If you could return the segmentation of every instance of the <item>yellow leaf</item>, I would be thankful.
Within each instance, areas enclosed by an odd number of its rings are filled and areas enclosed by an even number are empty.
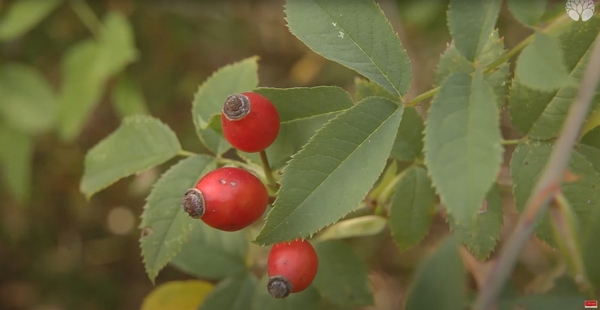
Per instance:
[[[204,281],[194,280],[190,280],[188,281],[174,281],[168,282],[157,287],[145,298],[141,308],[141,310],[168,310],[172,309],[185,310],[196,310],[208,293],[210,293],[213,289],[213,284]]]

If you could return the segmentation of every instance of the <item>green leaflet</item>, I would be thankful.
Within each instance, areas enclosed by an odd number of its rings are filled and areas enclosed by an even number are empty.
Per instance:
[[[564,56],[558,40],[554,37],[541,32],[537,32],[532,43],[525,47],[518,58],[515,73],[519,78],[519,82],[533,89],[539,89],[545,91],[552,91],[562,86],[567,80],[569,76],[563,60]]]
[[[80,189],[88,198],[99,191],[111,185],[120,179],[143,171],[165,162],[178,154],[182,148],[175,134],[169,127],[153,117],[139,115],[125,118],[120,127],[88,151],[85,158],[84,173],[80,185]]]
[[[256,284],[257,281],[253,275],[249,273],[238,275],[222,280],[206,297],[203,303],[198,308],[198,310],[222,310],[226,309],[231,310],[247,310],[252,301],[256,289],[258,288]]]
[[[548,142],[532,141],[526,143],[522,143],[518,145],[513,154],[511,161],[511,175],[516,206],[519,211],[523,210],[527,201],[547,162],[553,149],[554,145]],[[591,212],[596,208],[600,208],[600,175],[586,158],[577,152],[573,152],[569,164],[568,168],[571,173],[580,176],[576,182],[566,183],[562,184],[562,189],[565,196],[570,203],[573,210],[578,220],[585,229]],[[536,231],[537,235],[542,239],[549,242],[553,241],[552,232],[548,216],[546,215],[541,219]]]
[[[507,3],[509,9],[515,18],[521,23],[527,26],[534,26],[538,24],[545,12],[548,0],[531,0],[527,1],[515,0],[508,0]]]
[[[287,0],[285,8],[286,18],[289,30],[315,52],[354,70],[383,87],[395,96],[401,97],[405,95],[410,85],[412,77],[410,64],[406,52],[380,8],[371,0],[357,0],[349,2],[344,0]]]
[[[180,202],[187,189],[192,188],[202,176],[215,168],[214,158],[204,155],[198,155],[180,161],[163,174],[153,187],[143,211],[141,224],[142,234],[140,241],[143,259],[148,276],[153,281],[160,270],[175,257],[181,249],[182,245],[187,241],[194,221],[182,210]]]
[[[475,64],[464,57],[460,53],[456,48],[453,42],[442,55],[439,62],[435,77],[437,85],[441,85],[444,79],[455,72],[474,73],[476,69]],[[504,106],[506,99],[506,94],[508,89],[509,69],[509,64],[505,62],[494,71],[484,76],[484,78],[493,88],[496,95],[497,103],[499,109]],[[486,68],[496,60],[506,51],[504,47],[503,40],[499,38],[498,30],[494,30],[489,36],[478,59],[478,67]]]
[[[457,237],[473,254],[477,259],[482,260],[487,259],[497,243],[501,230],[503,221],[502,204],[499,187],[495,183],[488,193],[482,207],[476,217],[475,222],[471,227],[466,226],[455,222],[451,214],[447,215],[450,226]]]
[[[255,242],[259,244],[270,244],[311,235],[324,227],[333,223],[357,207],[382,172],[391,149],[402,115],[402,108],[389,100],[379,97],[370,97],[341,113],[322,128],[315,135],[291,160],[284,172],[278,197],[267,217],[266,222]]]
[[[303,291],[297,293],[291,294],[287,297],[283,299],[275,299],[268,293],[267,288],[268,276],[266,273],[258,283],[252,300],[251,309],[254,310],[302,310],[313,309],[318,310],[323,309],[321,306],[323,299],[319,294],[313,284]]]
[[[434,99],[430,108],[425,131],[425,160],[434,185],[449,213],[451,213],[457,223],[471,227],[483,200],[496,178],[502,159],[501,137],[499,127],[499,115],[493,90],[483,79],[483,74],[479,69],[473,78],[465,73],[456,73],[446,78],[439,92]]]
[[[419,243],[421,239],[425,237],[429,229],[434,212],[435,200],[435,194],[430,180],[425,169],[420,167],[413,167],[402,173],[404,174],[396,186],[391,203],[390,213],[389,218],[391,231],[395,242],[402,251],[407,249]]]
[[[11,40],[23,35],[33,28],[54,11],[62,2],[62,0],[46,0],[42,1],[36,0],[20,0],[13,3],[7,10],[0,20],[0,41]]]
[[[123,118],[134,115],[141,114],[149,114],[143,94],[140,85],[136,84],[129,76],[123,74],[118,80],[112,91],[111,103],[117,114]]]
[[[556,91],[550,91],[536,90],[522,83],[518,74],[516,75],[510,91],[509,101],[511,118],[514,125],[521,133],[535,139],[551,139],[557,137],[559,133],[571,104],[577,92],[579,83],[584,73],[591,46],[600,29],[600,18],[595,17],[585,22],[571,23],[564,31],[557,35],[564,58],[564,63],[570,76],[565,84]],[[600,95],[596,94],[594,101],[596,105],[600,102]]]
[[[483,0],[479,1],[463,0],[451,0],[448,13],[448,22],[451,35],[458,51],[468,60],[472,62],[479,57],[495,25],[501,5],[501,1],[497,0]]]

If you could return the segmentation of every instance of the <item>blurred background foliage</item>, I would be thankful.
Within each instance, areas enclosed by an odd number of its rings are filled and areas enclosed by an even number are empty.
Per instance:
[[[200,83],[219,67],[255,55],[260,56],[259,85],[273,87],[336,85],[352,91],[356,74],[315,54],[289,33],[285,26],[283,0],[5,0],[0,2],[0,309],[137,309],[153,287],[144,271],[139,250],[139,219],[146,195],[162,169],[153,169],[119,182],[88,200],[79,191],[85,152],[117,127],[122,117],[138,113],[155,115],[176,131],[186,151],[205,152],[195,133],[190,113],[192,98]],[[431,88],[436,64],[449,39],[445,16],[447,0],[412,1],[380,0],[379,3],[406,47],[413,66],[414,81],[408,96],[412,97]],[[437,216],[428,237],[416,248],[399,254],[387,232],[349,242],[371,266],[377,309],[395,309],[400,305],[415,266],[449,229],[443,218]],[[528,280],[550,274],[551,250],[540,244],[533,244],[518,266]],[[513,17],[504,8],[498,26],[508,48],[532,32],[514,21]],[[189,279],[188,275],[169,267],[159,275],[157,284],[176,279]],[[510,227],[515,214],[512,198],[504,194],[506,225]],[[484,265],[472,262],[463,252],[467,268],[477,278],[475,269]],[[506,137],[514,133],[509,126],[504,128]]]

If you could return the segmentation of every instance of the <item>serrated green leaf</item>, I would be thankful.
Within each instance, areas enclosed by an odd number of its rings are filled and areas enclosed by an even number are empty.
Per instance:
[[[564,57],[564,63],[570,76],[565,84],[556,91],[549,91],[535,90],[523,84],[520,80],[521,75],[517,74],[511,88],[509,99],[510,111],[513,124],[523,134],[536,139],[551,139],[558,136],[571,104],[577,92],[579,84],[586,68],[592,43],[600,30],[600,18],[594,17],[587,21],[579,23],[570,23],[563,32],[557,34]],[[600,102],[600,94],[597,93],[594,99],[595,106]]]
[[[461,259],[458,252],[457,243],[455,239],[451,237],[443,241],[434,254],[421,264],[416,272],[415,278],[409,290],[405,310],[428,310],[432,309],[455,310],[461,310],[465,308],[466,300],[464,292],[465,288],[464,270]]]
[[[564,57],[558,40],[554,37],[541,32],[537,32],[532,43],[525,47],[518,58],[515,72],[519,78],[519,82],[528,87],[545,91],[551,91],[560,87],[565,84],[569,77],[566,66],[563,61]]]
[[[252,301],[251,308],[253,310],[263,310],[267,309],[272,310],[296,310],[319,309],[320,304],[322,303],[322,298],[318,293],[313,284],[303,291],[297,293],[291,294],[287,297],[283,299],[277,299],[272,297],[267,291],[268,275],[265,275],[259,282]]]
[[[339,241],[328,241],[314,245],[319,259],[319,268],[313,283],[320,295],[336,304],[348,307],[355,306],[363,306],[372,305],[374,301],[368,277],[368,269],[358,256],[353,252],[351,248]]]
[[[175,134],[169,127],[158,120],[149,116],[137,115],[124,119],[120,127],[110,135],[93,147],[86,155],[84,166],[84,172],[79,189],[89,198],[97,192],[111,185],[120,179],[148,169],[169,160],[180,152],[181,147]]]
[[[597,172],[600,173],[600,148],[598,148],[591,146],[583,144],[579,144],[577,148],[578,148],[578,153],[584,156],[594,167]]]
[[[583,144],[591,146],[598,148],[600,148],[600,126],[590,131],[584,136],[583,136],[581,140],[581,144]]]
[[[473,254],[477,259],[482,260],[487,259],[497,243],[502,227],[503,219],[502,208],[502,204],[499,187],[495,183],[488,193],[476,218],[474,224],[467,226],[456,223],[451,215],[447,216],[450,226],[457,237]]]
[[[394,142],[390,156],[391,157],[401,161],[405,161],[409,162],[414,160],[423,156],[423,146],[424,128],[425,128],[423,120],[414,107],[405,107],[404,110],[402,119],[399,126],[395,141]]]
[[[338,222],[323,230],[318,236],[316,240],[321,241],[367,236],[374,235],[382,231],[385,227],[388,221],[383,217],[375,215],[367,215]]]
[[[484,46],[493,30],[497,19],[501,4],[500,0],[484,0],[480,1],[462,0],[451,0],[449,6],[448,21],[450,32],[457,49],[467,60],[472,61],[478,58],[482,51]]]
[[[232,147],[223,136],[211,128],[207,128],[203,130],[201,129],[197,131],[201,141],[205,146],[217,156],[219,156],[228,151]]]
[[[319,130],[303,149],[293,157],[284,172],[278,197],[267,217],[265,225],[256,239],[258,244],[270,244],[308,236],[315,233],[320,229],[336,221],[357,207],[381,173],[385,165],[402,116],[402,108],[387,99],[378,97],[370,97],[351,108],[341,113]],[[342,190],[344,195],[331,195]]]
[[[583,235],[582,241],[583,259],[586,271],[587,278],[597,287],[600,287],[600,264],[598,264],[598,259],[600,256],[600,244],[598,241],[598,237],[600,234],[600,208],[592,211],[590,215],[589,224]]]
[[[36,69],[29,66],[14,63],[10,63],[0,67],[0,116],[7,125],[20,131],[32,134],[46,132],[54,126],[56,113],[56,94],[41,73]]]
[[[42,1],[36,0],[20,0],[15,2],[9,7],[0,20],[0,41],[12,40],[24,34],[33,28],[54,11],[62,2],[62,0],[46,0]]]
[[[476,67],[486,67],[498,59],[505,51],[503,40],[499,38],[498,30],[494,30],[489,37],[477,61],[477,66],[464,57],[460,53],[452,43],[441,56],[436,73],[436,82],[438,85],[442,83],[444,79],[453,73],[458,72],[462,72],[471,74],[475,72]],[[484,79],[493,87],[495,92],[498,106],[500,109],[504,105],[509,81],[509,64],[506,62],[500,65],[494,71],[489,74],[485,75]]]
[[[370,0],[358,0],[350,2],[343,0],[287,0],[285,8],[286,18],[290,31],[314,51],[328,59],[335,61],[358,72],[372,81],[380,85],[393,94],[401,97],[405,95],[411,83],[412,76],[410,64],[406,52],[383,13],[376,3]]]
[[[457,223],[471,226],[482,202],[497,176],[502,160],[501,136],[499,126],[499,115],[493,90],[483,79],[483,75],[479,69],[473,78],[465,73],[455,73],[446,79],[431,105],[425,131],[425,160],[434,185],[449,213],[453,215]]]
[[[195,95],[192,104],[192,114],[194,123],[199,136],[201,131],[207,128],[213,116],[221,113],[226,98],[230,95],[238,93],[251,91],[258,86],[258,70],[257,57],[251,57],[241,61],[222,67],[211,75],[199,88]]]
[[[243,231],[232,232],[225,232],[212,228],[200,221],[194,221],[191,230],[188,241],[183,245],[181,251],[175,256],[171,262],[172,265],[185,272],[199,277],[204,279],[219,280],[232,275],[243,273],[246,269],[246,256],[248,252],[248,243]]]
[[[21,132],[5,127],[0,127],[0,169],[3,182],[8,190],[15,198],[21,202],[27,201],[31,192],[32,163],[33,159],[34,143],[33,138]]]
[[[390,226],[394,240],[398,247],[403,251],[417,244],[428,232],[434,212],[435,200],[435,193],[426,170],[420,167],[412,167],[405,171],[402,176],[396,187],[392,198],[389,218],[390,222]]]
[[[140,242],[145,269],[150,278],[153,282],[159,271],[177,255],[188,238],[195,220],[190,217],[182,210],[180,202],[187,189],[191,188],[205,174],[214,169],[216,165],[213,158],[205,155],[198,155],[183,160],[172,166],[155,184],[148,198],[142,216],[140,227],[142,231]]]
[[[368,97],[375,96],[386,98],[393,101],[397,101],[399,98],[395,96],[387,90],[378,84],[362,78],[357,77],[355,80],[355,98],[356,102],[362,101],[364,99]]]
[[[349,94],[339,87],[319,86],[320,87],[279,89],[271,88],[260,88],[255,91],[265,96],[275,105],[280,117],[280,129],[277,138],[266,151],[270,164],[274,169],[282,168],[289,160],[291,156],[299,151],[309,140],[313,135],[331,119],[344,110],[351,108],[354,104]],[[248,153],[240,152],[244,158],[249,158],[255,162],[260,163],[259,153]]]
[[[203,303],[198,308],[198,310],[222,310],[226,309],[231,310],[247,310],[253,299],[257,285],[256,280],[253,275],[247,273],[237,276],[228,278],[219,283],[206,297]]]
[[[552,152],[554,145],[548,142],[531,141],[527,143],[520,143],[515,150],[512,156],[511,163],[511,176],[513,183],[513,189],[517,210],[522,211]],[[578,181],[562,184],[562,190],[582,226],[586,228],[590,212],[596,208],[600,208],[600,174],[594,170],[594,167],[579,153],[573,151],[568,167],[569,171],[579,177]],[[549,242],[553,242],[552,230],[548,216],[546,215],[540,221],[536,229],[536,234],[542,239]]]
[[[423,120],[414,107],[405,107],[402,118],[390,156],[398,160],[410,162],[417,158],[422,157],[423,139],[423,133],[424,127]],[[381,86],[373,82],[359,78],[355,78],[355,100],[360,101],[367,97],[376,96],[385,98],[395,101],[399,100]]]
[[[531,0],[527,1],[515,0],[508,0],[507,3],[509,9],[513,15],[518,21],[524,25],[529,26],[534,26],[538,24],[543,16],[546,9],[547,4],[547,0]]]
[[[93,109],[100,100],[104,86],[108,78],[122,70],[125,66],[135,60],[137,55],[133,40],[133,32],[126,18],[121,13],[111,12],[106,15],[97,41],[91,39],[85,40],[73,46],[66,54],[63,59],[62,68],[63,83],[61,88],[59,114],[60,125],[59,132],[62,139],[71,140],[77,136]]]
[[[572,294],[573,295],[539,295],[531,295],[523,296],[512,299],[499,300],[499,310],[526,309],[562,310],[567,309],[581,309],[585,298],[584,296]]]

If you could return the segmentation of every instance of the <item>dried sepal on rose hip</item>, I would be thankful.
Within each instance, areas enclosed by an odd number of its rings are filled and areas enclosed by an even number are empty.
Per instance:
[[[239,168],[223,167],[212,171],[201,178],[193,188],[188,189],[181,202],[183,209],[190,217],[201,220],[209,226],[225,231],[235,231],[240,230],[256,222],[265,211],[269,200],[267,189],[259,179],[248,171]]]
[[[221,118],[223,133],[227,141],[234,147],[239,150],[250,153],[263,151],[272,144],[277,137],[280,126],[280,119],[276,108],[267,98],[257,93],[248,92],[238,94],[230,95],[226,100],[222,109]]]
[[[311,244],[304,240],[298,239],[291,242],[284,242],[276,244],[271,248],[268,258],[267,267],[269,278],[267,288],[270,294],[275,298],[285,298],[291,293],[296,293],[304,290],[311,284],[317,274],[318,266],[318,258],[316,252]]]

